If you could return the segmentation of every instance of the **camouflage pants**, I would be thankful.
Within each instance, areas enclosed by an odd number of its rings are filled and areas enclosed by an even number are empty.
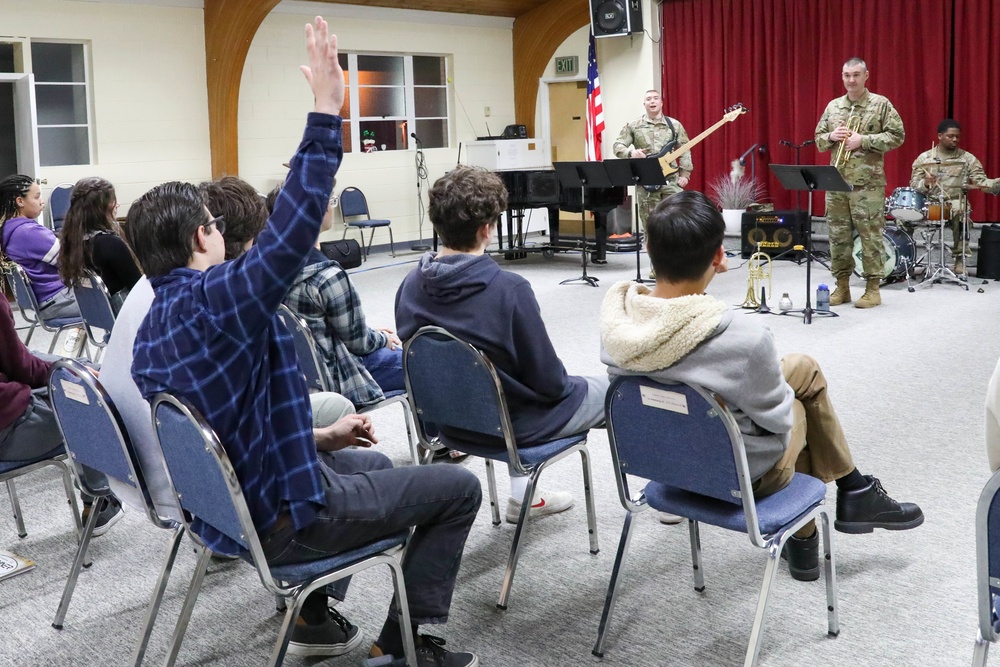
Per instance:
[[[962,259],[970,254],[968,246],[968,235],[963,236],[961,206],[961,200],[946,200],[946,204],[951,204],[951,214],[948,225],[952,233],[952,255],[955,260]],[[915,236],[915,229],[912,224],[902,223],[902,227],[912,236]],[[932,225],[936,230],[939,225],[939,220],[927,220],[923,224]],[[938,200],[928,200],[928,205],[939,205]],[[966,234],[971,226],[971,221],[966,230]],[[936,254],[931,256],[936,258]]]
[[[856,229],[861,238],[862,248],[862,274],[866,279],[883,277],[883,259],[884,247],[882,233],[885,225],[884,212],[884,188],[871,189],[860,189],[850,192],[828,192],[826,196],[826,216],[828,221],[831,258],[831,271],[835,278],[849,277],[855,268],[853,253],[853,234]]]
[[[682,191],[682,188],[674,182],[667,181],[668,183],[655,192],[650,192],[641,186],[637,186],[636,189],[638,199],[639,217],[643,229],[650,213],[659,203],[671,195]]]

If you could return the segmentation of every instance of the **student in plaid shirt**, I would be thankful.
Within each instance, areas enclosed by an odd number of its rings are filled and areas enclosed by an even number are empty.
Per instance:
[[[302,68],[315,96],[315,112],[310,114],[284,189],[257,244],[236,260],[225,262],[224,221],[211,216],[195,186],[170,182],[147,193],[129,209],[130,234],[138,257],[153,286],[156,298],[136,335],[132,376],[146,399],[167,390],[194,402],[217,434],[233,464],[268,559],[277,564],[307,561],[348,550],[415,526],[403,563],[413,625],[446,622],[465,540],[481,501],[480,481],[468,471],[450,466],[392,468],[381,454],[343,448],[375,442],[370,423],[363,415],[346,416],[322,441],[313,437],[308,394],[290,335],[283,328],[275,312],[315,242],[332,183],[342,157],[340,110],[344,100],[344,76],[338,62],[335,36],[329,36],[326,22],[319,18],[306,31],[311,66]],[[288,652],[303,655],[340,655],[359,645],[360,631],[327,606],[326,592],[317,592],[308,597],[293,632]],[[440,638],[418,637],[418,661],[421,666],[472,667],[479,663],[474,654],[446,651]],[[393,606],[370,654],[402,656],[402,637]],[[238,546],[197,519],[192,524],[213,551],[234,554]],[[332,467],[321,462],[316,449],[332,454]]]

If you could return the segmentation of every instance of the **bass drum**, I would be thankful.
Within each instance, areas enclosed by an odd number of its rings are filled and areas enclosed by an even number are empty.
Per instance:
[[[909,268],[913,266],[916,256],[916,246],[911,236],[899,227],[887,226],[882,231],[883,248],[882,261],[883,266],[882,278],[887,281],[892,281],[904,279]],[[853,254],[857,267],[863,266],[862,257],[862,246],[860,237],[855,231],[853,247]]]

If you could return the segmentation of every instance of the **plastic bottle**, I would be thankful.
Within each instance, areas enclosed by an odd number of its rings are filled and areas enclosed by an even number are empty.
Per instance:
[[[827,285],[822,283],[817,287],[816,302],[816,307],[817,311],[830,311],[830,293]]]
[[[779,302],[779,311],[787,311],[792,309],[793,305],[788,293],[783,293],[781,298]]]

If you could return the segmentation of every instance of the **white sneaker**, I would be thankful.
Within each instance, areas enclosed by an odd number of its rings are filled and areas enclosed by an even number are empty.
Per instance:
[[[64,345],[65,352],[70,353],[75,352],[80,343],[80,338],[83,333],[83,329],[74,329],[68,333]]]
[[[673,514],[665,512],[657,512],[660,523],[667,525],[676,525],[681,523],[685,521],[685,518],[678,515]]]
[[[562,512],[571,508],[575,502],[573,496],[568,492],[553,492],[536,490],[534,497],[534,502],[530,508],[528,518],[533,519],[548,515]],[[518,523],[522,506],[520,501],[510,497],[507,504],[506,519],[507,523]]]

